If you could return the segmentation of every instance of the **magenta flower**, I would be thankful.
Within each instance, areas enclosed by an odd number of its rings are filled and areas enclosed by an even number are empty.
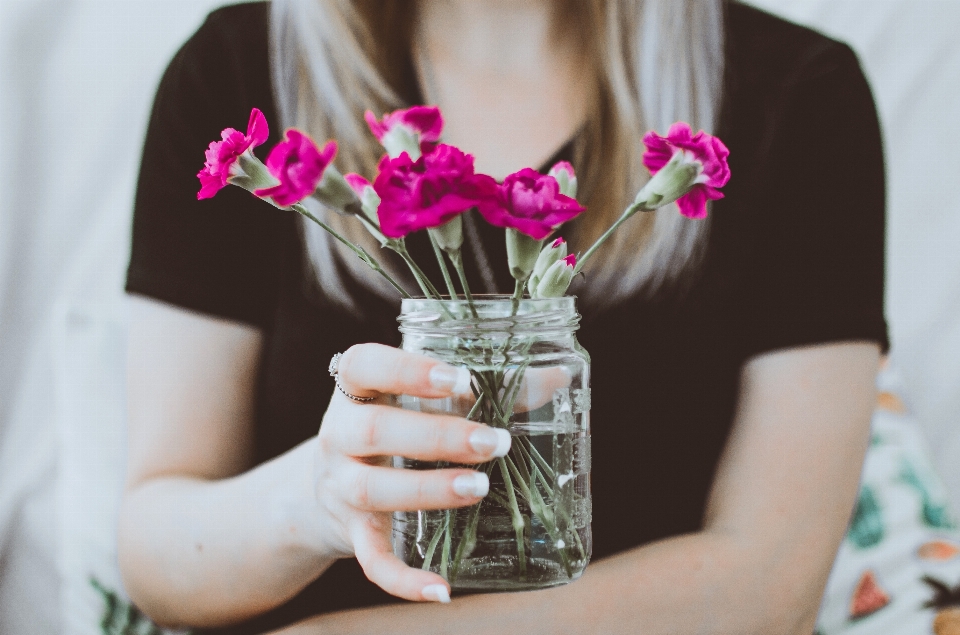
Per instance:
[[[701,131],[694,135],[688,123],[678,122],[670,127],[666,137],[661,137],[652,131],[643,136],[643,142],[647,148],[642,158],[644,164],[654,176],[673,160],[673,164],[682,167],[696,166],[696,176],[690,189],[684,194],[675,199],[683,216],[696,219],[707,217],[706,201],[720,199],[724,196],[718,189],[726,184],[731,176],[727,160],[730,152],[720,139]]]
[[[337,142],[329,141],[321,151],[308,136],[295,129],[289,129],[284,139],[271,150],[266,162],[267,169],[272,176],[281,182],[273,187],[255,190],[254,194],[259,197],[271,197],[280,206],[287,207],[299,202],[314,192],[328,166],[332,163],[337,151]]]
[[[543,240],[561,224],[573,218],[585,210],[575,199],[560,193],[558,182],[554,177],[541,174],[528,167],[506,177],[502,184],[498,186],[496,201],[485,201],[478,209],[488,222],[495,226],[514,229],[536,240]]]
[[[548,174],[556,179],[561,193],[572,198],[576,197],[578,185],[577,179],[572,165],[568,162],[564,161],[560,161],[549,170]]]
[[[366,111],[365,119],[377,140],[382,142],[384,136],[399,126],[407,128],[410,132],[419,135],[420,141],[433,142],[439,141],[443,126],[443,119],[439,108],[432,106],[413,106],[413,107],[385,114],[382,120],[378,121],[372,111]]]
[[[361,209],[365,218],[376,226],[380,226],[377,213],[380,203],[380,199],[370,182],[361,175],[353,173],[344,174],[344,179],[360,200],[361,204]]]
[[[432,150],[415,161],[405,152],[396,158],[385,157],[381,160],[373,187],[381,201],[377,211],[382,232],[389,238],[401,238],[412,232],[443,225],[459,214],[495,196],[497,183],[489,176],[474,173],[474,158],[451,145],[437,144]]]
[[[346,173],[344,178],[357,195],[358,197],[362,198],[367,188],[373,185],[365,178],[361,175],[354,173]]]
[[[536,280],[530,287],[531,298],[537,299],[559,297],[565,294],[572,281],[577,262],[576,254],[570,254],[557,260],[543,273],[542,277]]]
[[[366,111],[365,118],[371,131],[380,143],[385,147],[392,158],[397,158],[405,151],[409,153],[413,159],[417,159],[422,152],[428,152],[435,143],[439,141],[443,126],[443,119],[439,109],[434,106],[414,106],[407,109],[395,111],[384,115],[383,119],[379,122],[371,111]]]
[[[269,129],[265,117],[259,109],[253,108],[249,117],[246,135],[232,128],[225,128],[221,134],[222,140],[211,142],[205,153],[206,160],[204,166],[197,175],[202,187],[197,195],[198,200],[210,198],[227,185],[229,177],[234,175],[235,166],[240,155],[252,148],[263,144],[269,136]]]

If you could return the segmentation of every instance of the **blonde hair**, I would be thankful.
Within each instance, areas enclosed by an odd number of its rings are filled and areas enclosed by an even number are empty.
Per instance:
[[[723,67],[723,0],[598,0],[558,3],[557,10],[578,11],[599,85],[593,111],[573,150],[580,186],[580,199],[590,210],[579,219],[576,235],[568,237],[574,250],[584,250],[614,221],[649,176],[641,163],[643,131],[651,128],[663,133],[678,119],[712,133],[718,115]],[[361,114],[369,108],[377,114],[410,105],[415,96],[401,92],[417,85],[411,55],[416,9],[414,0],[273,0],[271,4],[271,60],[276,100],[283,125],[301,128],[319,141],[334,137],[339,143],[338,168],[371,176],[383,151],[367,129]],[[640,290],[652,291],[695,267],[705,245],[709,222],[685,219],[672,206],[637,216],[624,225],[585,269],[590,281],[576,291],[594,301],[611,302]],[[351,306],[350,284],[360,283],[388,298],[397,293],[318,227],[305,220],[302,230],[310,262],[323,294]],[[372,252],[385,255],[355,220],[318,209],[339,232]],[[382,259],[401,279],[407,279],[396,262]]]

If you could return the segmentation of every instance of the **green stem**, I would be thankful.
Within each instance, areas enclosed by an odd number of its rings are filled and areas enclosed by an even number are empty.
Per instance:
[[[573,574],[572,567],[566,552],[566,546],[561,547],[559,543],[562,538],[560,534],[552,512],[547,505],[537,488],[538,472],[534,465],[530,484],[531,493],[530,500],[531,508],[540,508],[539,515],[546,531],[552,540],[566,572],[568,577],[571,578]]]
[[[470,309],[472,314],[475,319],[479,317],[475,307],[473,298],[465,273],[462,256],[462,251],[459,250],[452,254],[448,254],[460,281],[462,287]]]
[[[517,279],[515,282],[515,289],[512,298],[512,308],[511,317],[516,316],[519,308],[519,303],[523,296],[526,280]]]
[[[470,411],[466,417],[467,421],[473,421],[473,418],[480,409],[482,405],[482,399],[478,396],[475,402]]]
[[[520,491],[521,495],[529,501],[531,496],[530,490],[528,484],[530,478],[529,474],[525,475],[521,473],[515,462],[510,457],[506,457],[504,461],[513,477],[517,480],[517,489]]]
[[[645,209],[642,205],[634,203],[629,206],[618,220],[579,258],[574,270],[574,275],[580,272],[583,266],[586,262],[601,245],[614,233],[617,228],[638,211]]]
[[[479,519],[479,511],[483,500],[472,508],[469,513],[466,526],[453,559],[451,570],[451,578],[447,581],[452,581],[457,575],[464,558],[470,555],[475,546],[476,540],[476,535]]]
[[[428,232],[432,246],[440,268],[444,281],[449,293],[451,300],[457,300],[458,296],[444,258],[443,253],[433,234]]]
[[[520,513],[509,469],[503,457],[499,458],[498,463],[504,482],[509,503],[513,527],[515,531],[517,543],[519,571],[521,579],[525,579],[526,573],[526,559],[524,542],[523,538],[524,532],[524,521]]]
[[[393,279],[365,249],[349,241],[316,217],[300,204],[295,204],[291,208],[298,213],[314,222],[351,250],[372,269],[385,278],[393,287],[399,291],[404,298],[411,298],[410,294]]]
[[[400,242],[397,246],[393,247],[394,251],[399,254],[413,274],[422,291],[427,298],[440,299],[440,295],[423,273],[409,254],[404,244]]]
[[[443,549],[441,553],[440,575],[445,579],[449,579],[449,567],[451,552],[452,517],[455,512],[447,508],[445,511]]]
[[[527,437],[529,449],[525,448],[524,449],[536,463],[544,473],[550,480],[554,480],[556,475],[552,467],[548,464],[534,445],[531,439]]]
[[[441,537],[444,532],[445,528],[444,524],[439,524],[427,548],[422,566],[422,570],[430,570],[435,551]]]

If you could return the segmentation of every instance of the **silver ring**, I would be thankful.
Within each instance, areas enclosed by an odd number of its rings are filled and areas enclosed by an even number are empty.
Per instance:
[[[336,387],[340,390],[341,393],[351,400],[357,403],[368,403],[374,401],[376,397],[359,397],[351,394],[344,389],[339,381],[338,368],[339,362],[343,354],[338,352],[331,358],[328,369],[329,373],[335,380]]]

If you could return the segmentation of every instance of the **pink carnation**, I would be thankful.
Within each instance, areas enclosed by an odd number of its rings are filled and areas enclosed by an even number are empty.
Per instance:
[[[575,217],[585,210],[576,200],[560,193],[558,182],[554,177],[541,174],[529,168],[525,168],[506,177],[498,189],[496,200],[487,202],[479,207],[480,212],[489,223],[496,226],[514,229],[529,236],[535,240],[542,240],[563,223]]]
[[[401,125],[407,128],[410,133],[419,135],[420,141],[433,143],[439,141],[443,126],[443,119],[439,109],[434,106],[413,106],[413,107],[385,114],[382,120],[378,121],[372,111],[366,111],[365,119],[377,140],[382,142],[384,135],[388,134],[396,125]]]
[[[373,187],[368,180],[359,174],[353,173],[346,173],[344,178],[353,191],[357,194],[358,197],[362,198],[367,187]]]
[[[268,188],[255,190],[254,195],[261,197],[271,197],[278,205],[286,207],[299,202],[311,194],[316,188],[324,172],[333,160],[337,151],[337,142],[329,141],[321,151],[308,136],[295,129],[291,129],[286,132],[286,137],[271,150],[266,162],[267,169],[271,175],[280,181],[278,185]]]
[[[239,156],[249,149],[263,144],[269,136],[269,129],[265,117],[259,109],[253,108],[249,118],[246,135],[232,128],[225,128],[221,134],[222,140],[211,142],[205,153],[206,160],[204,166],[197,175],[201,183],[201,188],[197,195],[198,200],[210,198],[226,185]]]
[[[684,122],[677,122],[670,127],[666,137],[661,137],[651,130],[642,139],[647,149],[642,158],[644,165],[654,174],[664,167],[677,152],[684,152],[684,161],[688,162],[695,161],[701,165],[700,173],[690,191],[676,200],[682,215],[695,219],[707,217],[706,200],[718,200],[724,196],[718,189],[726,184],[731,176],[727,160],[730,152],[720,139],[701,131],[694,135],[689,125]]]
[[[386,156],[381,159],[373,186],[381,201],[378,210],[378,217],[383,235],[392,238],[401,238],[412,232],[443,225],[457,215],[494,196],[496,191],[496,183],[491,177],[474,173],[474,158],[451,145],[437,144],[432,150],[414,162],[406,152],[393,159]]]

